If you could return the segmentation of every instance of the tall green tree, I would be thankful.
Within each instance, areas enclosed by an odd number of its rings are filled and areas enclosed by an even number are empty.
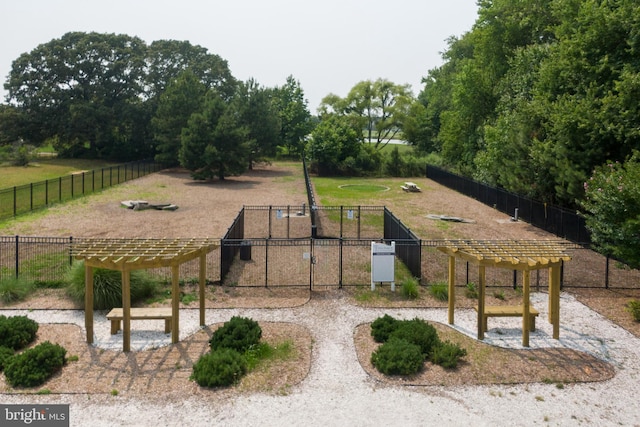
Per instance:
[[[165,91],[161,94],[156,112],[152,120],[153,135],[156,142],[156,150],[155,161],[169,167],[179,165],[179,153],[181,145],[181,136],[183,128],[187,127],[188,121],[192,114],[202,110],[207,88],[192,71],[188,70],[178,75],[177,79],[170,84]]]
[[[187,127],[183,129],[181,137],[181,146],[179,157],[181,165],[191,171],[192,178],[202,180],[217,178],[223,180],[228,176],[238,175],[246,171],[249,163],[250,147],[247,128],[241,125],[238,112],[232,103],[227,102],[215,89],[208,92],[203,111],[192,114],[188,122]]]
[[[333,114],[324,117],[312,132],[307,152],[311,161],[311,167],[318,172],[319,175],[329,175],[342,174],[348,171],[349,166],[354,164],[356,158],[358,158],[362,149],[362,135],[359,129],[355,129],[352,123],[347,117]]]
[[[324,114],[331,112],[344,116],[349,119],[354,127],[360,129],[366,136],[366,141],[372,143],[376,149],[380,149],[387,145],[402,129],[413,100],[413,96],[408,85],[401,85],[395,84],[385,79],[379,79],[374,82],[368,80],[357,83],[344,99],[332,94],[326,96],[322,101],[320,109]]]
[[[286,82],[283,86],[276,87],[274,93],[274,100],[280,121],[280,143],[286,150],[287,154],[292,155],[302,155],[306,144],[306,138],[314,127],[304,94],[299,82],[294,79],[293,76],[288,76]]]

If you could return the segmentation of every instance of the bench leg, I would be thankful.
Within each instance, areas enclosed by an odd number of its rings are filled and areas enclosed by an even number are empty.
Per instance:
[[[120,329],[120,320],[113,320],[112,318],[111,323],[111,333],[112,335],[117,334]]]
[[[169,319],[165,319],[165,333],[170,333],[171,331],[171,322],[172,324],[171,318],[167,318]]]
[[[530,328],[530,331],[535,331],[535,322],[536,316],[534,315],[530,315],[530,320],[529,324]]]

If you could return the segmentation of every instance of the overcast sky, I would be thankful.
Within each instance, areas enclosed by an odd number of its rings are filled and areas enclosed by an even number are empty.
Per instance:
[[[283,85],[290,74],[299,82],[309,103],[309,110],[314,114],[322,98],[331,92],[342,97],[359,81],[385,78],[397,84],[410,84],[416,96],[422,88],[421,80],[429,70],[442,64],[441,54],[446,48],[446,39],[452,35],[459,36],[470,30],[477,17],[476,0],[327,0],[319,1],[289,0],[102,0],[2,0],[0,7],[1,25],[0,75],[4,84],[14,61],[19,55],[68,32],[75,31],[125,34],[139,37],[148,43],[160,39],[188,40],[191,44],[202,46],[226,60],[234,77],[241,80],[253,78],[262,85],[270,87]]]

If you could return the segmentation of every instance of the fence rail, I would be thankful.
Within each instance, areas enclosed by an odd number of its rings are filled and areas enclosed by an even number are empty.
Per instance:
[[[88,171],[84,171],[53,179],[8,188],[0,189],[0,220],[13,217],[54,204],[99,191],[112,186],[156,172],[161,169],[160,165],[152,161],[139,161]]]
[[[433,181],[473,198],[506,214],[518,217],[536,227],[573,242],[587,245],[591,244],[591,238],[586,226],[585,219],[573,211],[518,195],[496,187],[490,186],[450,172],[428,164],[426,170],[426,176]]]
[[[312,287],[322,285],[343,287],[369,284],[371,267],[371,239],[343,238],[332,239],[298,238],[239,238],[221,239],[220,247],[207,255],[207,281],[238,286],[266,287],[295,286]],[[15,277],[24,277],[35,282],[62,283],[73,260],[70,251],[71,245],[84,239],[69,237],[46,237],[0,236],[0,280]],[[620,263],[598,254],[581,245],[567,244],[572,260],[564,264],[562,271],[562,287],[569,288],[639,289],[640,285],[640,271],[631,269]],[[428,240],[396,239],[396,275],[400,280],[403,275],[420,277],[423,285],[447,281],[448,257],[436,248],[446,242],[442,240]],[[498,287],[522,286],[522,278],[516,272],[496,268],[486,270],[487,286]],[[456,284],[460,286],[478,282],[478,269],[457,259]],[[180,266],[180,277],[186,279],[197,278],[199,265],[196,261]],[[534,288],[546,289],[549,275],[539,271],[532,274],[531,283]],[[169,281],[171,276],[170,269],[155,269],[151,273]],[[418,263],[419,269],[417,276],[410,263]]]

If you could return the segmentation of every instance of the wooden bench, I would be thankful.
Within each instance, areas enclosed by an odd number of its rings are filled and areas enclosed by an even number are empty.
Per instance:
[[[130,308],[130,320],[165,319],[165,333],[171,333],[172,313],[172,309],[169,307],[161,307],[157,308]],[[114,308],[106,315],[107,319],[111,321],[111,334],[116,334],[121,328],[121,322],[123,319],[123,308]]]
[[[506,305],[504,306],[484,306],[483,327],[482,325],[484,331],[488,331],[487,322],[488,317],[523,317],[523,306],[519,305],[519,306]],[[530,306],[529,308],[530,316],[529,324],[531,332],[535,330],[535,318],[540,314],[534,307]],[[477,311],[479,307],[475,306],[474,309]]]

